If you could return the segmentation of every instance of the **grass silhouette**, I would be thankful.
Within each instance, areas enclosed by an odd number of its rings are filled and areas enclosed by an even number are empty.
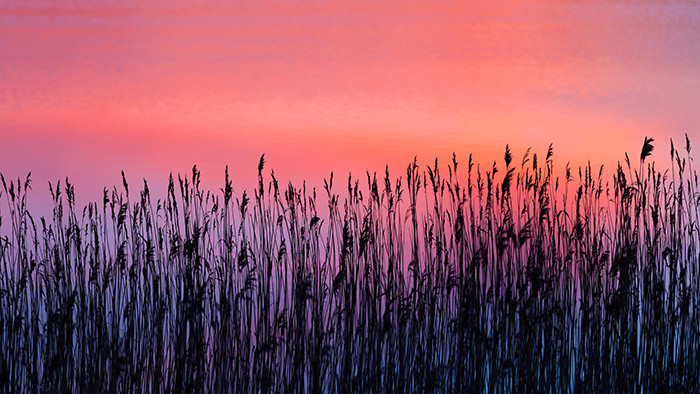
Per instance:
[[[68,181],[50,186],[54,216],[36,220],[25,205],[31,178],[8,181],[1,176],[0,241],[0,390],[13,392],[42,391],[121,392],[125,391],[348,392],[563,391],[567,392],[692,390],[700,388],[699,192],[697,175],[691,165],[688,136],[683,154],[670,145],[671,169],[660,172],[651,160],[653,139],[644,140],[638,166],[627,157],[610,179],[587,165],[573,175],[568,165],[562,178],[555,177],[552,146],[542,162],[528,151],[518,164],[507,146],[503,164],[483,170],[470,159],[465,168],[454,157],[445,174],[437,163],[422,170],[414,159],[403,176],[367,174],[366,181],[350,177],[340,193],[329,176],[320,193],[291,185],[281,188],[273,172],[266,181],[263,157],[258,167],[258,184],[252,195],[235,193],[227,168],[224,187],[216,192],[200,190],[200,174],[195,167],[188,176],[171,177],[166,197],[152,202],[147,182],[134,195],[123,173],[123,186],[104,191],[103,201],[76,208],[73,186]]]

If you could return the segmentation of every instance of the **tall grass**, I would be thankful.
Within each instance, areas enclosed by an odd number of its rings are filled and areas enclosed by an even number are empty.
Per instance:
[[[273,173],[267,175],[261,157],[257,187],[251,193],[236,191],[227,169],[222,190],[202,191],[196,166],[187,176],[170,177],[167,195],[153,202],[147,183],[134,191],[123,174],[123,185],[104,191],[102,202],[76,207],[73,187],[67,180],[50,186],[54,215],[36,220],[27,207],[26,197],[32,181],[0,179],[0,242],[0,390],[13,392],[45,391],[121,392],[125,391],[352,392],[574,391],[578,392],[691,390],[700,388],[699,266],[700,244],[698,179],[690,160],[690,140],[681,153],[670,144],[670,170],[658,171],[652,159],[653,139],[645,139],[638,164],[627,157],[608,178],[602,168],[555,171],[551,146],[543,161],[528,151],[518,164],[507,146],[503,162],[484,169],[469,160],[465,166],[454,159],[446,167],[409,165],[404,176],[370,174],[337,187],[331,174],[320,191],[290,184],[281,188]]]

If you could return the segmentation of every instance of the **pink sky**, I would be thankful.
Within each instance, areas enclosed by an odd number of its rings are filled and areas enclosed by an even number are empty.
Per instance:
[[[519,158],[529,146],[543,154],[551,141],[560,165],[618,161],[626,151],[637,153],[645,135],[657,139],[665,161],[669,137],[679,140],[685,131],[700,144],[700,7],[690,2],[577,1],[505,2],[395,2],[237,1],[139,1],[121,2],[75,1],[59,6],[49,1],[9,1],[0,6],[0,171],[9,177],[34,172],[36,194],[46,194],[46,181],[70,176],[86,199],[98,199],[103,186],[119,184],[121,168],[134,182],[145,176],[153,183],[166,184],[168,172],[187,171],[197,163],[209,185],[220,185],[227,163],[243,185],[254,179],[258,157],[263,153],[281,180],[307,179],[317,185],[332,169],[340,176],[369,169],[381,171],[387,162],[398,176],[415,154],[423,164],[455,152],[464,160],[470,152],[484,164],[500,158],[507,142]]]

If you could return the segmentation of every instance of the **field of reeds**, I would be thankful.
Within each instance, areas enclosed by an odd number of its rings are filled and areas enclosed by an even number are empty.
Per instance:
[[[653,140],[645,139],[640,156],[627,157],[615,168],[555,168],[552,147],[543,158],[529,152],[516,161],[507,147],[504,160],[485,168],[471,162],[419,167],[414,160],[403,174],[370,174],[338,183],[331,175],[318,190],[279,184],[260,159],[258,185],[251,193],[235,190],[227,169],[222,190],[201,191],[199,171],[170,180],[167,196],[153,201],[146,181],[139,190],[127,182],[104,192],[102,202],[76,207],[73,186],[66,181],[50,185],[54,216],[35,219],[25,203],[31,179],[2,179],[0,205],[0,392],[84,392],[230,392],[592,392],[691,391],[700,389],[700,192],[687,138],[681,150],[663,154],[653,152]]]

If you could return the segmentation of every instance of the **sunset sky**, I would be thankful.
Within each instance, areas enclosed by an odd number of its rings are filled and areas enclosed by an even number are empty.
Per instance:
[[[34,194],[47,194],[46,181],[69,177],[78,185],[77,194],[92,201],[99,198],[103,186],[120,184],[120,169],[135,182],[144,177],[164,187],[169,172],[187,171],[197,163],[207,184],[220,186],[226,164],[243,186],[254,179],[258,157],[265,152],[268,164],[282,181],[305,179],[317,185],[332,171],[341,176],[366,170],[382,171],[387,162],[398,176],[415,154],[422,164],[457,153],[464,162],[470,152],[484,165],[501,158],[506,142],[519,158],[528,146],[543,154],[552,141],[559,164],[610,163],[622,159],[626,150],[637,155],[645,135],[660,141],[656,157],[666,161],[669,138],[681,139],[685,133],[700,142],[700,4],[691,2],[654,1],[426,2],[391,1],[67,1],[57,5],[52,1],[4,1],[0,5],[0,172],[10,177],[34,173]]]

